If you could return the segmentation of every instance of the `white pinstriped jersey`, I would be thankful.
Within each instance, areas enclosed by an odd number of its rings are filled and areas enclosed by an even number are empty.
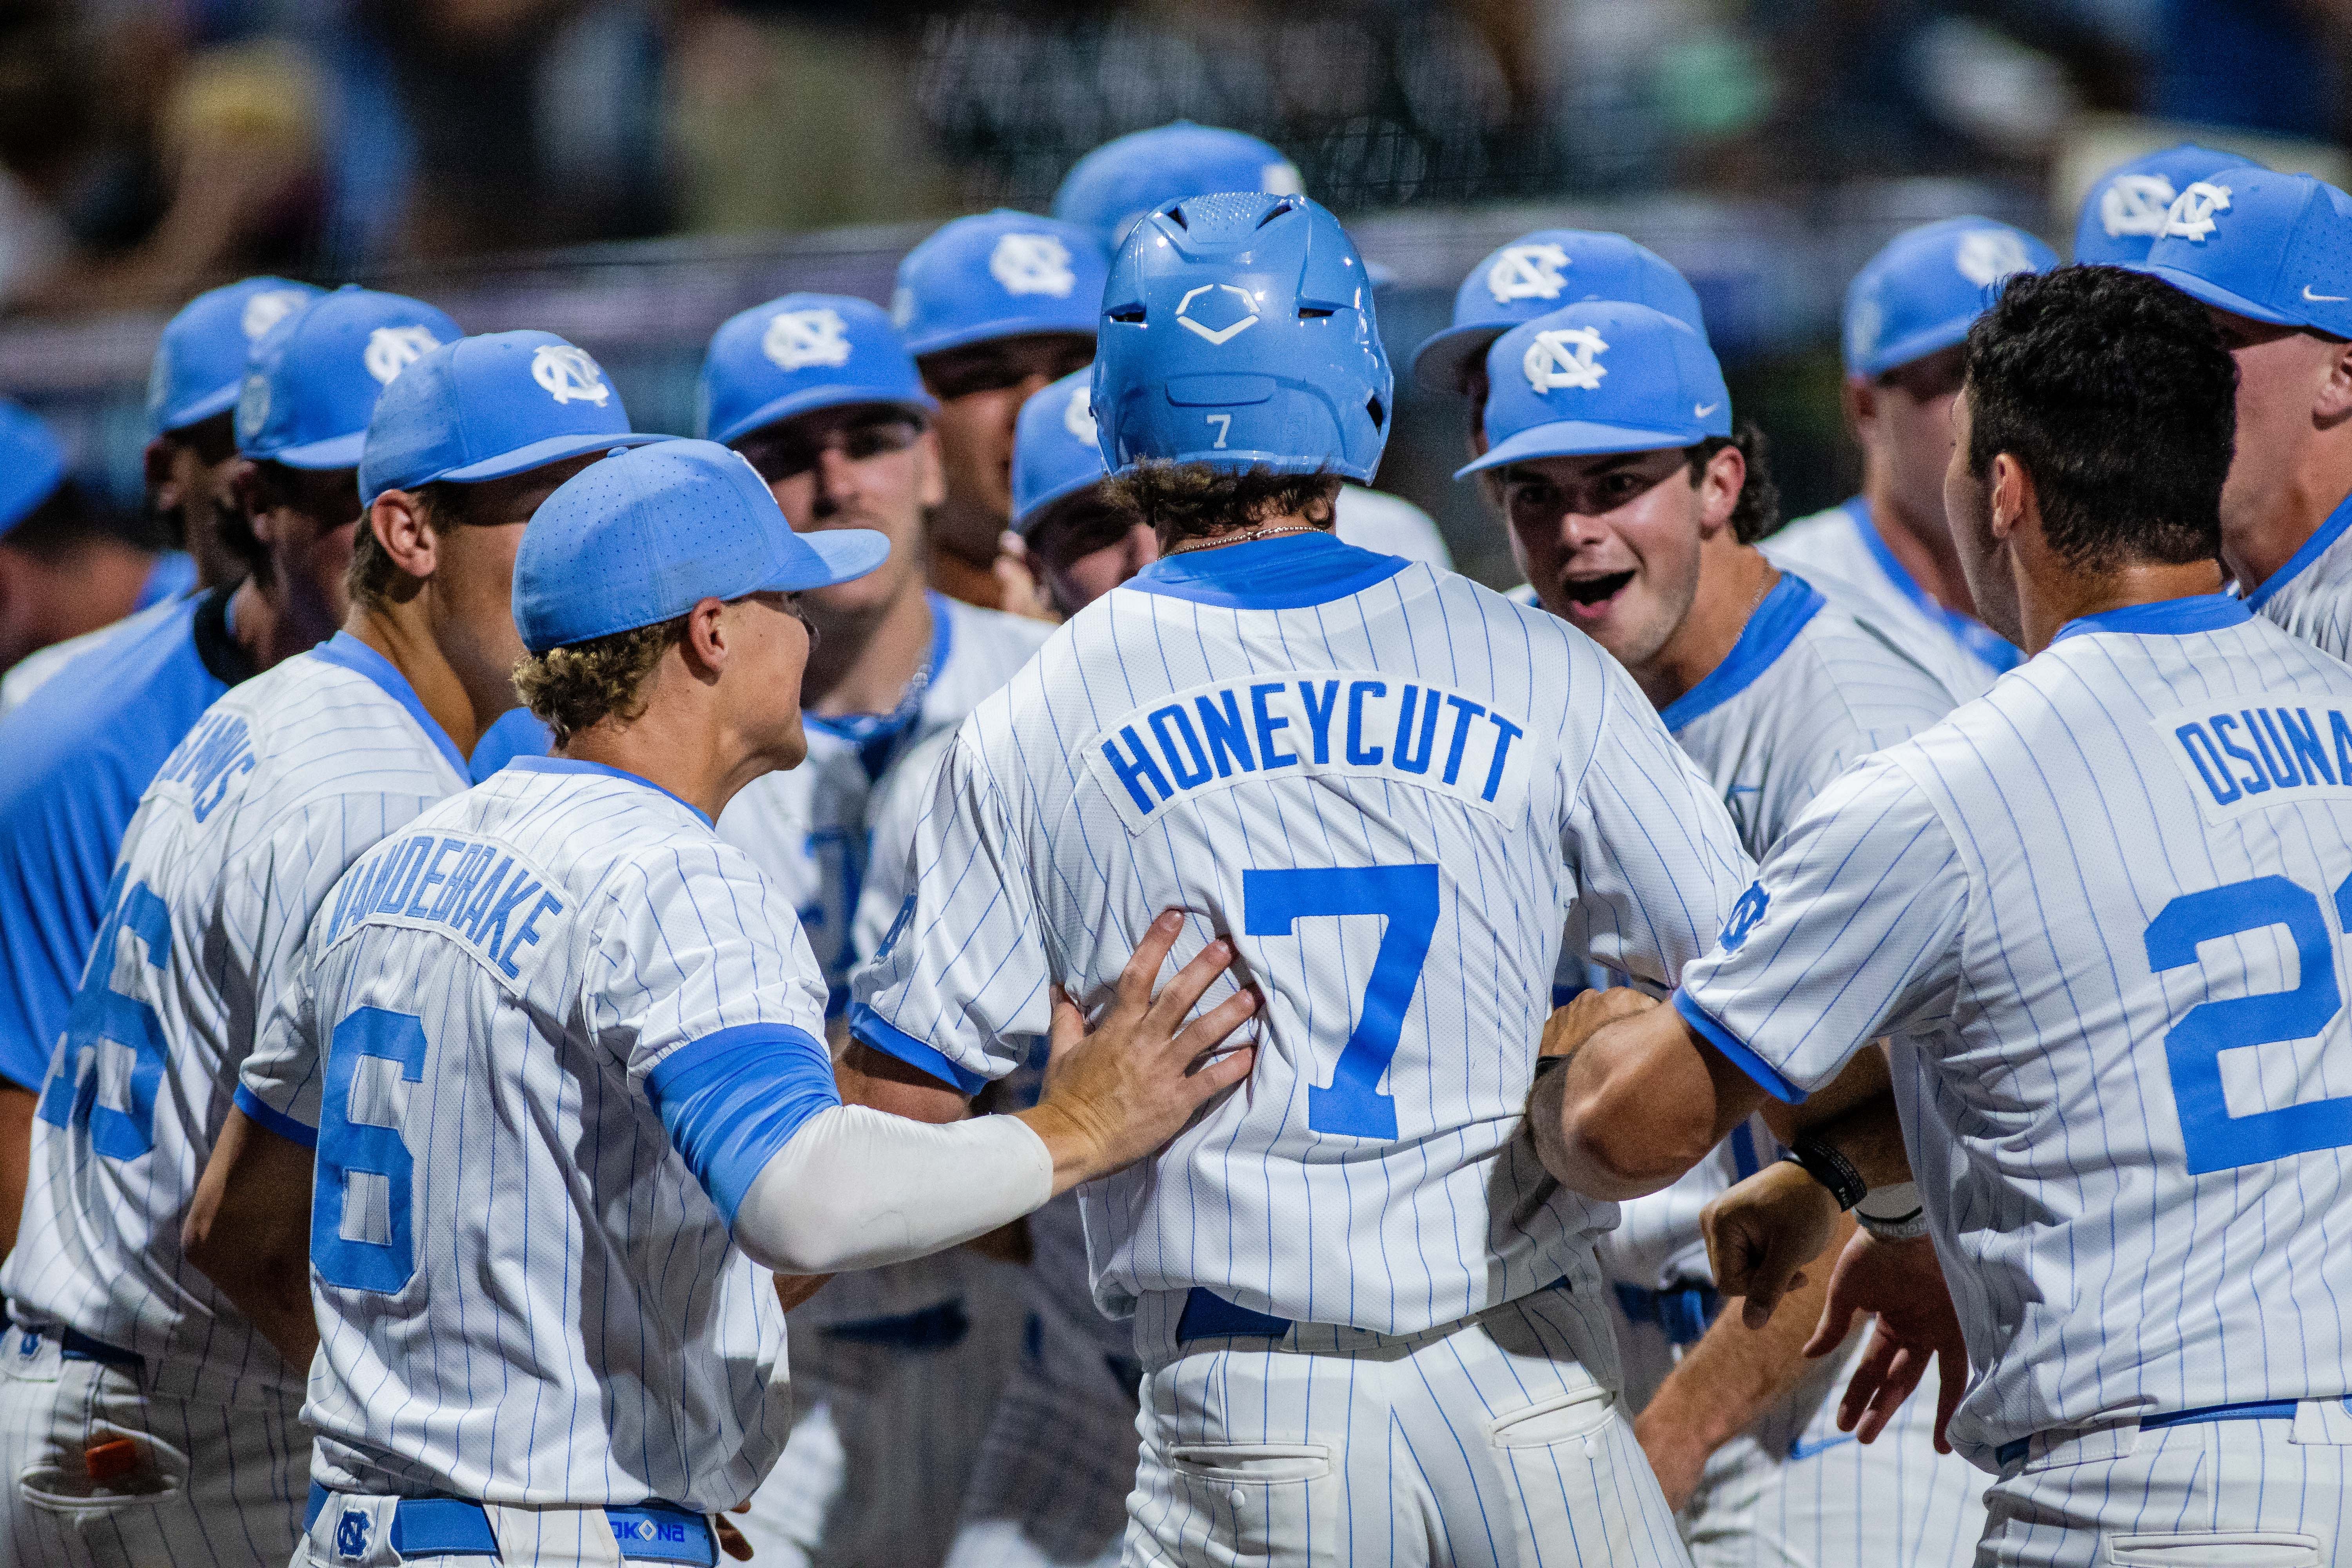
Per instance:
[[[1957,701],[1946,687],[1875,626],[1830,605],[1807,580],[1784,572],[1721,666],[1660,714],[1668,730],[1722,795],[1751,855],[1760,858],[1825,785],[1858,758],[1913,735],[1941,719]],[[1707,1202],[1773,1155],[1769,1131],[1751,1123],[1745,1144],[1728,1138],[1706,1160],[1664,1191],[1622,1204],[1620,1226],[1599,1245],[1602,1267],[1611,1279],[1653,1289],[1711,1280],[1698,1216]]]
[[[2347,497],[2281,568],[2245,597],[2249,609],[2338,658],[2352,659],[2352,542],[2345,537],[2352,525],[2352,497]]]
[[[1870,518],[1867,503],[1861,497],[1790,522],[1758,542],[1758,547],[1777,567],[1804,576],[1834,605],[1889,633],[1902,647],[1962,700],[1979,695],[2000,673],[2018,662],[2017,650],[1987,627],[1944,607],[1922,588],[1886,546]]]
[[[508,1504],[631,1504],[656,1499],[707,1510],[748,1496],[781,1449],[790,1424],[782,1316],[770,1278],[730,1242],[732,1209],[760,1169],[805,1118],[838,1100],[823,1042],[823,983],[790,909],[740,851],[717,838],[698,812],[637,778],[574,760],[528,757],[424,815],[357,864],[331,896],[305,947],[303,989],[271,1018],[244,1086],[279,1115],[320,1127],[311,1279],[322,1339],[303,1417],[319,1434],[314,1479],[339,1491],[454,1495]]]
[[[1907,1145],[1978,1375],[1950,1430],[1980,1467],[2006,1442],[2116,1418],[2352,1392],[2344,1356],[2352,1258],[2335,1238],[2352,1219],[2352,1080],[2341,1002],[2352,886],[2352,670],[2218,595],[2127,608],[2073,623],[2047,650],[1939,724],[1858,764],[1829,786],[1773,850],[1717,950],[1689,967],[1675,1003],[1696,1026],[1778,1094],[1819,1087],[1875,1037],[1890,1036]]]
[[[963,604],[933,592],[929,597],[935,623],[929,677],[908,712],[882,721],[838,722],[804,715],[809,752],[801,766],[756,780],[738,795],[719,818],[720,836],[743,848],[793,904],[827,980],[832,1016],[843,1010],[849,972],[863,953],[854,947],[851,932],[869,855],[868,805],[893,763],[923,740],[958,724],[982,699],[1002,687],[1054,630],[1047,623]]]
[[[162,767],[127,832],[110,892],[111,905],[39,1101],[26,1218],[5,1279],[14,1319],[50,1329],[70,1329],[144,1357],[158,1390],[214,1398],[299,1391],[301,1380],[181,1252],[181,1226],[259,1026],[292,970],[313,911],[352,861],[426,806],[465,787],[464,760],[393,665],[345,633],[230,691],[210,709]]]
[[[1562,937],[1592,959],[1664,985],[1713,937],[1748,866],[1728,817],[1620,668],[1580,633],[1457,577],[1307,534],[1168,558],[1085,609],[958,732],[917,837],[917,898],[857,984],[853,1032],[969,1089],[1013,1070],[1024,1037],[1046,1031],[1049,981],[1098,1006],[1150,921],[1170,906],[1194,912],[1176,962],[1222,931],[1266,998],[1255,1072],[1149,1163],[1081,1191],[1097,1304],[1125,1317],[1141,1293],[1207,1286],[1249,1310],[1400,1333],[1446,1322],[1572,1275],[1591,1280],[1590,1238],[1614,1213],[1549,1184],[1517,1131]]]

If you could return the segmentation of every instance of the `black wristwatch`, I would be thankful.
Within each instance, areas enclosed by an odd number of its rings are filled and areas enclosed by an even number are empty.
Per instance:
[[[1832,1194],[1842,1211],[1851,1211],[1866,1194],[1867,1187],[1856,1167],[1843,1154],[1827,1143],[1811,1137],[1801,1136],[1790,1149],[1781,1156],[1782,1160],[1798,1165]]]

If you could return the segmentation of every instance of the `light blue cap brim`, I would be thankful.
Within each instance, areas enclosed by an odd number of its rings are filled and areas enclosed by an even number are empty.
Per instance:
[[[1964,342],[1980,311],[1951,318],[1882,346],[1876,353],[1852,367],[1852,374],[1873,378],[1905,364],[1922,359]]]
[[[1097,337],[1097,319],[1090,312],[1082,317],[1074,316],[1067,321],[1047,321],[1031,317],[1008,318],[986,322],[964,323],[905,341],[908,353],[918,359],[953,349],[995,340],[1042,335]]]
[[[2267,324],[2305,328],[2312,323],[2256,302],[2198,275],[2176,268],[2143,263],[2125,264],[2126,269],[2137,271],[2155,277],[2203,303]]]
[[[725,445],[748,434],[791,418],[833,407],[868,405],[910,408],[929,417],[939,405],[927,392],[912,397],[891,395],[880,388],[841,386],[814,388],[783,395],[724,426],[710,431],[706,438]]]
[[[828,529],[795,533],[798,542],[807,547],[819,559],[814,563],[803,562],[799,569],[785,569],[753,591],[796,592],[825,587],[856,579],[877,568],[889,554],[888,536],[876,531],[860,529]]]
[[[232,382],[175,409],[164,411],[156,417],[154,427],[157,434],[173,433],[234,408],[241,389],[241,380]]]
[[[1528,427],[1495,445],[1486,454],[1455,471],[1454,479],[1510,463],[1548,458],[1622,453],[1687,447],[1716,434],[1696,424],[1669,428],[1648,428],[1581,421],[1562,421]]]
[[[474,483],[509,477],[587,453],[648,445],[674,437],[655,434],[602,434],[572,433],[546,438],[465,466],[390,485],[385,488],[409,488],[437,481]]]
[[[1414,383],[1431,392],[1459,397],[1465,366],[1518,322],[1465,324],[1450,327],[1432,335],[1415,350],[1410,367]]]
[[[1092,475],[1074,478],[1049,490],[1033,500],[1012,519],[1012,528],[1016,534],[1025,537],[1041,514],[1063,500],[1104,482],[1109,477],[1101,471]]]
[[[297,445],[268,452],[244,452],[245,456],[260,460],[273,461],[287,467],[312,470],[327,470],[358,467],[364,450],[365,430],[309,443]]]

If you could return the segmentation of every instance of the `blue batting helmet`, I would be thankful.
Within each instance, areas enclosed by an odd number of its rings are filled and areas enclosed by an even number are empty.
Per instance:
[[[1116,474],[1148,458],[1243,470],[1256,465],[1292,473],[1326,469],[1362,481],[1372,478],[1389,434],[1394,379],[1378,332],[1364,262],[1335,216],[1304,195],[1227,193],[1185,198],[1155,210],[1134,226],[1114,263],[1104,297],[1092,399],[1106,462]]]
[[[1181,121],[1127,134],[1093,149],[1071,168],[1054,196],[1051,214],[1057,219],[1093,229],[1115,251],[1136,222],[1167,203],[1210,192],[1262,191],[1270,194],[1303,193],[1298,170],[1273,145],[1244,132]]]

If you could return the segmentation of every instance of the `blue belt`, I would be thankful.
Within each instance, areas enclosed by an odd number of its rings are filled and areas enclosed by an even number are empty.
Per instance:
[[[1190,1288],[1176,1329],[1175,1340],[1181,1344],[1198,1339],[1224,1337],[1282,1338],[1297,1326],[1297,1320],[1256,1311],[1228,1300],[1204,1287]],[[1543,1289],[1549,1289],[1570,1288],[1566,1276]]]
[[[394,1507],[390,1545],[404,1559],[452,1555],[499,1556],[487,1511],[478,1504],[455,1497],[400,1498]],[[714,1536],[705,1517],[663,1502],[629,1507],[605,1506],[601,1510],[612,1527],[619,1554],[625,1559],[689,1564],[714,1568],[718,1555]],[[350,1509],[338,1527],[337,1548],[354,1559],[365,1553],[370,1517],[363,1510]],[[314,1526],[331,1496],[326,1488],[313,1480],[304,1520],[306,1532]],[[346,1528],[356,1532],[347,1543],[340,1532]]]
[[[143,1367],[143,1358],[137,1353],[122,1350],[81,1334],[67,1328],[62,1332],[47,1336],[58,1340],[62,1358],[66,1360],[89,1362],[137,1371]],[[26,1356],[32,1355],[44,1336],[40,1331],[26,1328],[21,1331],[19,1352]]]
[[[1623,1315],[1632,1322],[1656,1324],[1675,1346],[1687,1346],[1700,1339],[1721,1309],[1721,1298],[1714,1287],[1693,1286],[1669,1290],[1654,1290],[1622,1282],[1612,1285]]]
[[[971,1320],[961,1299],[953,1299],[909,1314],[835,1323],[819,1330],[827,1338],[840,1342],[918,1352],[936,1352],[958,1346],[970,1333]]]
[[[2150,1431],[2181,1425],[2243,1420],[2294,1419],[2297,1406],[2297,1400],[2246,1402],[2216,1405],[2147,1416],[2138,1423],[2139,1431]],[[1995,1453],[1998,1463],[2003,1467],[2028,1455],[2032,1435],[2000,1445]]]

